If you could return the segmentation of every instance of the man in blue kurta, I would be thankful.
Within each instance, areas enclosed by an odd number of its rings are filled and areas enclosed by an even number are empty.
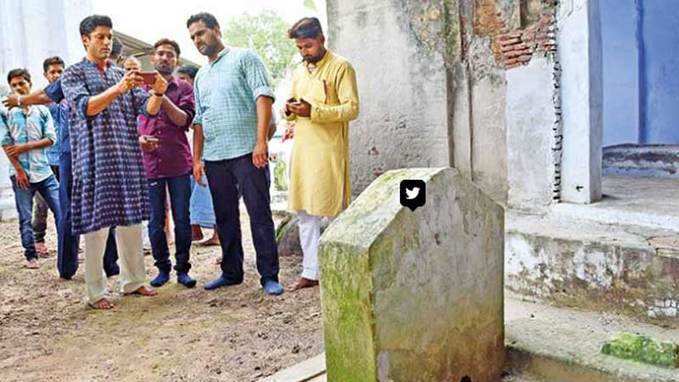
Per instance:
[[[148,193],[136,126],[138,116],[144,113],[155,116],[160,110],[167,82],[158,74],[151,89],[151,96],[140,88],[144,79],[135,71],[125,72],[108,61],[112,42],[112,23],[109,17],[94,15],[86,18],[80,23],[80,34],[87,53],[86,58],[66,70],[62,78],[62,87],[71,110],[70,127],[73,162],[72,225],[73,233],[83,235],[85,240],[85,275],[89,305],[98,309],[111,309],[113,305],[106,296],[106,279],[102,266],[105,246],[109,228],[115,225],[120,265],[120,284],[124,293],[151,296],[157,293],[147,285],[142,250],[142,221],[149,218]]]

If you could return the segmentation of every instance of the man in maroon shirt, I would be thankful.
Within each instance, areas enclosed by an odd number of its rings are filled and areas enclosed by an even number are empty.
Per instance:
[[[178,63],[180,48],[176,42],[168,39],[162,39],[154,44],[154,53],[151,60],[156,69],[169,83],[163,98],[160,113],[154,117],[140,116],[139,127],[140,141],[143,151],[143,161],[148,180],[151,211],[149,225],[149,233],[155,264],[159,271],[158,275],[150,282],[153,287],[160,287],[169,280],[171,268],[170,256],[164,228],[166,209],[166,190],[169,190],[171,210],[175,225],[176,264],[177,282],[191,289],[197,282],[187,274],[190,268],[189,256],[191,241],[191,231],[189,209],[191,190],[192,157],[186,133],[195,113],[193,89],[191,85],[172,74]]]

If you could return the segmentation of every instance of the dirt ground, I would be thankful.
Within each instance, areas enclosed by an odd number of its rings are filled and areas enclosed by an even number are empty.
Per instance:
[[[318,288],[286,293],[279,297],[265,296],[259,285],[259,278],[254,265],[254,253],[246,213],[242,218],[246,259],[244,284],[209,292],[201,288],[204,283],[219,275],[219,267],[213,263],[219,252],[218,247],[191,247],[192,276],[198,278],[198,287],[187,289],[177,284],[174,279],[159,290],[159,295],[151,298],[122,296],[115,297],[116,308],[111,311],[96,311],[86,307],[84,295],[84,262],[71,282],[58,279],[56,268],[55,235],[52,222],[47,242],[53,256],[40,260],[40,270],[23,269],[24,260],[16,222],[0,223],[0,381],[255,381],[322,352],[321,314]],[[281,258],[280,279],[287,288],[301,271],[301,258]],[[145,257],[149,280],[156,274],[151,255]],[[112,288],[115,281],[114,277],[109,280]]]

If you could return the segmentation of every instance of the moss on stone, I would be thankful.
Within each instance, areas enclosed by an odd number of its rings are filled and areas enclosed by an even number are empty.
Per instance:
[[[294,224],[292,224],[292,215],[286,216],[277,228],[275,234],[276,240],[279,244],[281,240],[291,228],[293,228]]]
[[[274,170],[274,185],[276,190],[281,191],[288,191],[288,184],[286,176],[287,167],[286,162],[279,158],[275,163]]]
[[[610,341],[603,345],[602,349],[602,353],[616,357],[661,366],[675,368],[679,367],[679,345],[668,342],[658,342],[648,337],[629,333],[619,333]]]

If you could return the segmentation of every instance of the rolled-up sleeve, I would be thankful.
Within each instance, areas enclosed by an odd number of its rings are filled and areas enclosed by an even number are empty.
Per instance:
[[[75,65],[70,67],[66,70],[61,78],[63,94],[70,104],[76,111],[78,118],[82,120],[89,119],[91,118],[87,116],[87,106],[91,95],[86,86],[85,74],[79,66]]]
[[[10,133],[7,121],[7,114],[3,111],[0,110],[0,146],[4,146],[13,144],[13,140]]]
[[[193,88],[187,84],[181,86],[181,89],[178,103],[178,107],[187,114],[186,125],[181,127],[188,129],[194,119],[196,112],[196,108]]]
[[[247,82],[252,92],[254,101],[261,96],[266,96],[275,99],[274,93],[269,81],[268,73],[264,64],[257,54],[250,50],[246,50],[243,56],[242,63],[246,79]]]
[[[57,142],[57,137],[53,119],[50,112],[48,110],[44,110],[42,115],[43,121],[43,137],[51,140],[53,144]]]

